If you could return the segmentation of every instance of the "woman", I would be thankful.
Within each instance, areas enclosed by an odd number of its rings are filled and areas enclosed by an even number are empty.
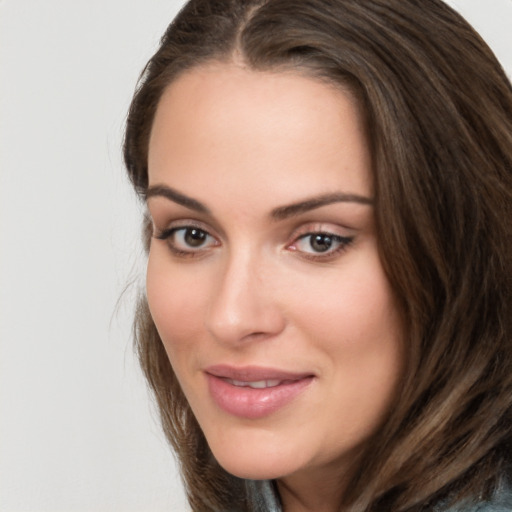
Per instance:
[[[164,35],[160,48],[147,65],[129,111],[125,141],[125,161],[133,185],[149,207],[144,230],[148,253],[147,296],[141,298],[135,326],[140,360],[160,408],[164,430],[179,457],[190,504],[194,510],[375,511],[511,510],[512,372],[511,250],[512,238],[512,87],[491,51],[465,20],[439,0],[251,0],[194,0],[186,5]]]

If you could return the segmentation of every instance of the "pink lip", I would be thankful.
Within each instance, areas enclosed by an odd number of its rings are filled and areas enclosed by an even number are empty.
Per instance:
[[[257,419],[271,414],[289,403],[313,381],[314,375],[307,373],[293,373],[276,369],[257,367],[233,367],[225,365],[215,365],[205,369],[210,393],[215,403],[224,411],[235,416],[250,419]],[[232,380],[246,382],[271,381],[280,381],[279,385],[263,388],[255,388],[233,385]]]

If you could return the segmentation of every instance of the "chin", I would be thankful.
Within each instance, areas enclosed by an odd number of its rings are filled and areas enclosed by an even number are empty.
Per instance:
[[[229,473],[237,477],[245,479],[262,480],[281,478],[298,470],[301,464],[300,460],[297,456],[297,450],[277,439],[263,439],[269,436],[274,437],[271,432],[265,431],[258,435],[231,436],[231,440],[207,438],[211,450],[218,463]],[[234,441],[233,437],[238,437]]]
[[[270,460],[266,459],[260,455],[250,459],[235,456],[233,457],[219,457],[215,456],[217,460],[223,469],[234,476],[244,479],[259,480],[268,480],[281,478],[286,476],[293,472],[289,466],[281,461],[276,461],[274,457]]]

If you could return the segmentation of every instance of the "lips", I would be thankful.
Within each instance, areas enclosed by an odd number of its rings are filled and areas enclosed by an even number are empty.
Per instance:
[[[258,419],[269,415],[286,406],[302,393],[313,381],[314,375],[307,373],[292,373],[275,369],[255,367],[247,367],[239,368],[222,365],[217,365],[205,369],[210,394],[213,400],[223,411],[235,416],[250,419]]]

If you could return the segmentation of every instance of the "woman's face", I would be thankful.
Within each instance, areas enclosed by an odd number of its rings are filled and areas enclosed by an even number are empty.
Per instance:
[[[148,204],[154,226],[147,273],[147,293],[151,313],[183,390],[217,460],[228,471],[241,477],[258,479],[330,474],[334,468],[347,467],[379,424],[390,405],[402,367],[401,324],[392,293],[379,258],[374,221],[370,156],[358,107],[351,94],[311,78],[288,72],[254,72],[233,64],[220,64],[194,69],[181,76],[166,91],[158,107],[150,140]]]

